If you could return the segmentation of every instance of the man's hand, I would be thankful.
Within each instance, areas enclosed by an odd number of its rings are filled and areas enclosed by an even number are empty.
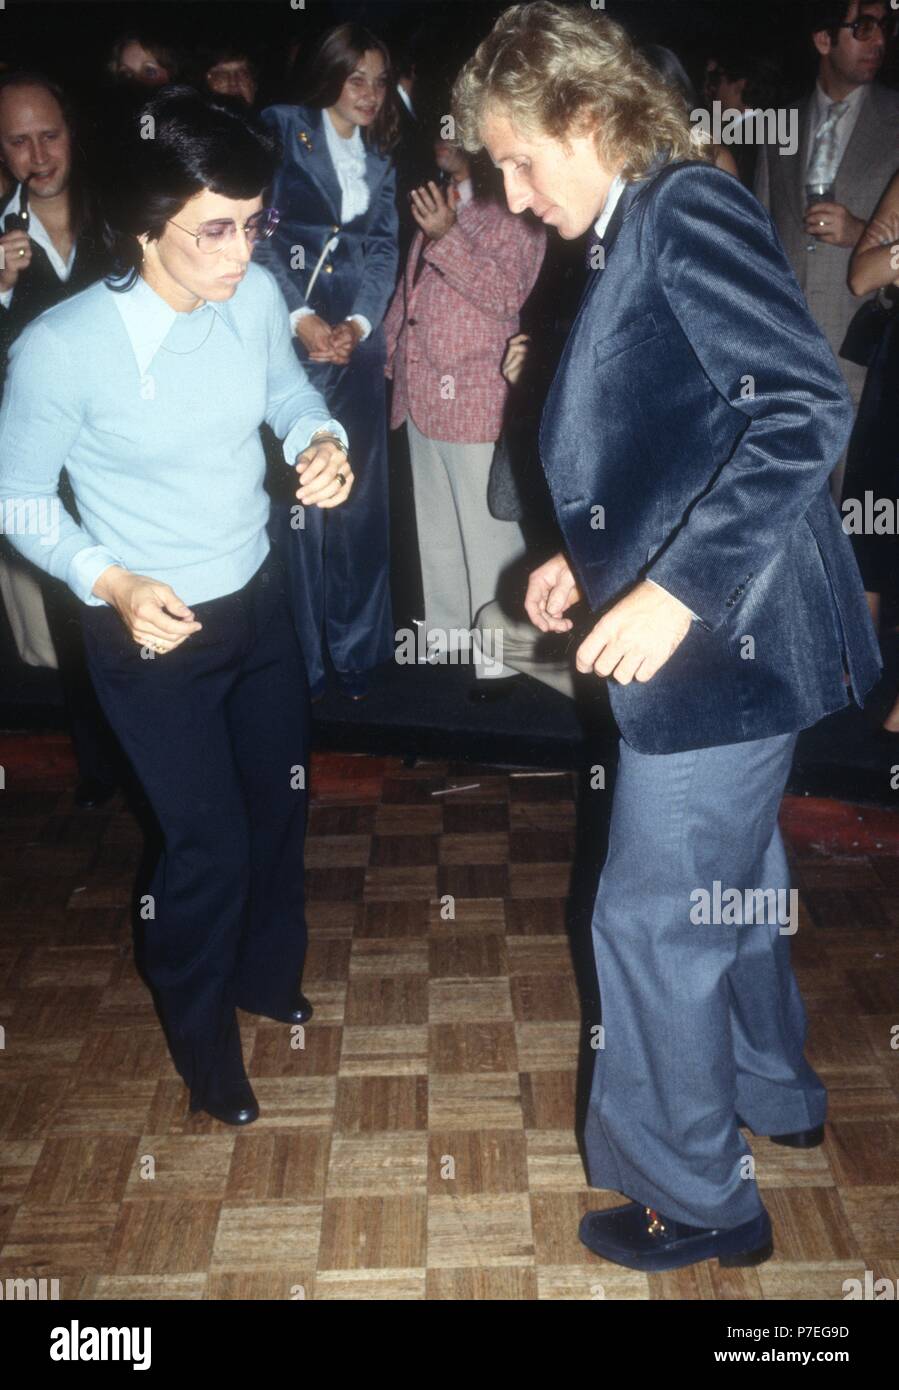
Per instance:
[[[115,608],[134,642],[161,652],[171,651],[203,626],[194,618],[193,611],[187,607],[170,586],[153,578],[128,571],[121,566],[109,566],[95,581],[93,593]]]
[[[591,670],[601,677],[613,676],[620,684],[628,684],[634,679],[641,682],[649,681],[672,655],[689,631],[692,620],[690,610],[675,597],[656,585],[645,580],[639,583],[604,615],[580,645],[576,654],[577,669],[585,674]]]
[[[855,217],[845,206],[830,202],[820,202],[810,206],[805,214],[804,228],[808,233],[825,243],[845,248],[855,247],[865,229],[865,222]]]
[[[568,608],[580,601],[581,597],[572,571],[564,554],[559,553],[530,574],[525,600],[525,609],[532,623],[542,632],[564,632],[573,628],[572,620],[561,616]]]
[[[19,274],[30,265],[32,257],[32,242],[25,231],[17,229],[0,236],[0,291],[6,292],[14,288],[17,282]]]
[[[412,190],[410,197],[412,214],[418,224],[431,240],[438,240],[450,230],[456,221],[456,213],[454,208],[450,206],[440,186],[432,180],[428,184]]]
[[[354,481],[354,477],[346,452],[332,439],[317,440],[313,438],[305,451],[297,457],[296,466],[301,485],[295,496],[302,505],[316,505],[321,508],[332,508],[346,501]]]

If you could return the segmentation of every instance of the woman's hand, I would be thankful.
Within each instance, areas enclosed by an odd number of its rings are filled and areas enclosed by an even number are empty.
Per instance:
[[[304,345],[312,361],[332,361],[332,326],[318,314],[304,314],[297,319],[295,331],[296,335]]]
[[[332,508],[345,502],[353,485],[354,477],[346,451],[333,437],[320,440],[313,439],[305,451],[297,457],[296,466],[301,485],[296,494],[298,501],[303,505],[315,505],[321,508]]]
[[[526,333],[520,333],[510,337],[501,365],[501,373],[509,384],[514,385],[518,383],[527,357],[531,337]]]
[[[581,597],[574,575],[564,554],[559,553],[530,574],[525,600],[525,609],[532,623],[542,632],[567,632],[573,627],[572,620],[561,616],[568,608],[580,601]]]
[[[344,366],[349,360],[353,350],[361,340],[363,332],[362,326],[355,320],[345,320],[331,328],[331,336],[332,360]]]
[[[891,284],[899,286],[899,172],[891,181],[854,251],[849,266],[849,287],[854,295],[863,296]]]
[[[179,645],[195,632],[201,629],[202,625],[169,585],[150,577],[130,572],[120,566],[110,566],[101,573],[93,587],[93,593],[115,608],[133,640],[158,652],[168,652]]]

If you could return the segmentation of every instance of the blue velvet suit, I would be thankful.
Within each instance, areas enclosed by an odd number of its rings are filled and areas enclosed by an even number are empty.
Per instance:
[[[810,315],[768,213],[735,178],[704,163],[686,162],[626,186],[604,237],[605,265],[588,284],[545,406],[539,436],[540,453],[568,550],[590,608],[599,611],[647,575],[683,601],[699,618],[675,653],[649,683],[609,684],[613,711],[623,736],[640,752],[655,753],[734,743],[801,729],[846,704],[844,656],[856,698],[862,698],[879,676],[880,659],[856,564],[827,483],[852,428],[852,405],[830,348]]]
[[[766,211],[732,175],[691,160],[625,186],[604,236],[605,267],[588,283],[542,415],[539,449],[569,554],[588,606],[597,614],[646,575],[683,601],[696,616],[682,644],[649,681],[608,685],[621,737],[607,851],[593,910],[593,939],[604,1031],[595,1061],[584,1139],[590,1181],[692,1226],[733,1229],[759,1220],[763,1206],[737,1119],[757,1134],[784,1135],[815,1128],[826,1118],[826,1089],[804,1056],[807,1018],[790,959],[790,874],[777,817],[799,730],[848,702],[843,662],[860,701],[878,678],[879,656],[857,568],[827,484],[853,423],[850,400],[830,348],[812,319]],[[717,886],[750,905],[745,915],[695,916],[695,902]]]
[[[281,140],[282,158],[270,199],[282,216],[272,240],[259,244],[254,255],[274,273],[284,293],[286,313],[307,304],[333,325],[352,313],[363,314],[372,324],[371,336],[356,346],[347,365],[312,362],[298,338],[293,344],[310,380],[322,393],[332,414],[347,430],[355,484],[346,504],[334,509],[305,508],[302,528],[292,528],[290,506],[275,503],[270,524],[288,556],[292,605],[312,687],[324,680],[323,637],[338,672],[363,672],[393,656],[393,630],[389,586],[389,529],[384,336],[381,324],[395,285],[398,262],[394,167],[388,157],[366,149],[366,178],[370,191],[369,208],[344,226],[341,222],[341,192],[322,128],[323,110],[300,105],[268,107],[261,116]],[[339,245],[327,256],[308,300],[305,291],[326,241],[339,232]]]

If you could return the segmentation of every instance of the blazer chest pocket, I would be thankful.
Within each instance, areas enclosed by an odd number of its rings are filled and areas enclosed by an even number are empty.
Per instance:
[[[659,335],[661,331],[655,318],[651,312],[647,312],[634,319],[629,320],[611,333],[594,340],[592,346],[595,362],[599,363],[614,357]]]

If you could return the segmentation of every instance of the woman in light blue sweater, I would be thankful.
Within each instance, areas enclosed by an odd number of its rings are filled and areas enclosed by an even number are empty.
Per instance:
[[[16,341],[0,417],[0,503],[9,539],[28,559],[68,583],[80,600],[88,663],[100,702],[133,765],[162,830],[163,848],[141,904],[138,958],[156,999],[176,1067],[190,1089],[190,1104],[234,1125],[253,1121],[259,1110],[243,1065],[236,1008],[297,1025],[312,1014],[300,986],[306,943],[303,894],[308,718],[306,677],[286,597],[283,562],[270,542],[260,426],[264,419],[283,441],[285,464],[298,470],[296,525],[301,530],[306,508],[330,509],[345,502],[353,482],[345,435],[294,355],[280,291],[270,273],[250,260],[253,243],[271,234],[278,214],[262,205],[275,168],[271,138],[251,119],[185,88],[171,88],[146,102],[121,154],[109,209],[110,245],[123,271],[42,314]],[[80,525],[59,504],[57,484],[64,465],[77,501]]]

